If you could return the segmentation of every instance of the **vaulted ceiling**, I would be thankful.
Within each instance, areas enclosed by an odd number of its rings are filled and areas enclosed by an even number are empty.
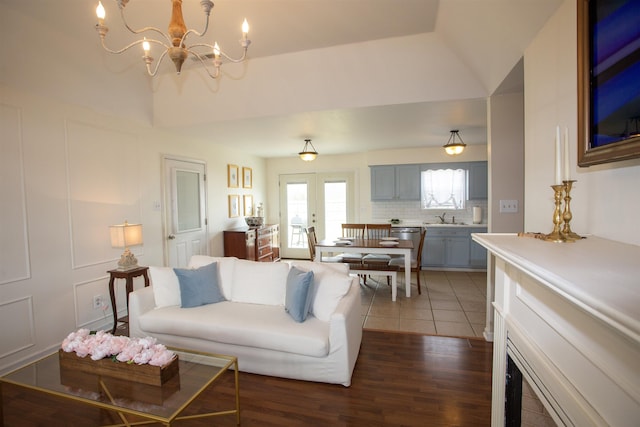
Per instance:
[[[251,26],[248,64],[222,67],[225,72],[221,80],[212,84],[195,61],[187,61],[182,74],[176,77],[169,60],[160,66],[161,75],[151,80],[143,74],[144,65],[137,50],[117,56],[101,53],[94,28],[96,0],[0,0],[1,7],[64,40],[82,59],[68,51],[54,56],[72,62],[92,61],[90,73],[105,73],[99,77],[105,83],[127,88],[138,100],[128,108],[116,93],[83,101],[79,94],[72,95],[93,108],[124,112],[135,107],[155,126],[214,143],[243,145],[247,150],[265,157],[291,156],[302,147],[304,138],[311,138],[319,152],[326,154],[443,145],[451,129],[458,128],[467,145],[486,143],[486,98],[494,93],[522,90],[522,55],[527,45],[564,0],[216,0],[205,43],[216,41],[232,56],[239,53],[240,24],[246,16]],[[165,29],[170,17],[170,0],[130,0],[125,9],[131,27],[154,26]],[[133,40],[123,30],[115,0],[104,0],[109,28],[107,45],[118,48]],[[204,18],[198,0],[183,0],[184,17],[188,27],[201,30]],[[2,69],[2,81],[20,82],[21,75]],[[40,49],[62,49],[42,39]],[[59,88],[50,90],[66,97]]]

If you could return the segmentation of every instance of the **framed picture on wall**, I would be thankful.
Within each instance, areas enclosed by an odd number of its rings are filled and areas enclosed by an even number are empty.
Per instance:
[[[637,31],[640,20],[640,3],[636,0],[577,0],[578,22],[578,166],[586,166],[640,157],[640,86],[638,82],[640,71],[640,57],[638,47],[640,43],[640,32]]]
[[[239,195],[229,195],[228,198],[228,215],[230,218],[237,217],[240,215],[240,204],[239,206],[240,200]]]
[[[239,186],[239,166],[231,164],[227,164],[228,180],[228,187],[231,188],[238,188]]]
[[[248,167],[244,167],[242,168],[243,174],[243,188],[252,188],[252,169]]]
[[[254,211],[253,204],[253,196],[251,195],[243,195],[243,200],[244,216],[253,216],[253,209]]]

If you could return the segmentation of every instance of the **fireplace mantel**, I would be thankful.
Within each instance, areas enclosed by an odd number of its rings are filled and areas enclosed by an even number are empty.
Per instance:
[[[490,251],[495,262],[494,343],[492,426],[504,426],[505,371],[507,354],[512,358],[558,425],[588,426],[593,425],[632,426],[640,419],[640,247],[591,236],[575,243],[553,243],[512,234],[474,234],[473,239]]]

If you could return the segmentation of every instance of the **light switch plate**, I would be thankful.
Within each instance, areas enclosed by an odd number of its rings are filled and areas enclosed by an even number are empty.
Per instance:
[[[517,213],[518,211],[518,200],[500,200],[500,210],[499,208],[500,213]]]

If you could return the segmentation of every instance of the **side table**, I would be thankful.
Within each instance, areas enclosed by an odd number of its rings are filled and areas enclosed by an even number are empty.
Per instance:
[[[141,276],[144,278],[144,285],[145,287],[149,286],[148,267],[138,267],[127,270],[120,270],[116,269],[107,271],[110,275],[109,288],[110,297],[113,313],[114,324],[111,333],[114,335],[118,322],[128,323],[129,300],[128,299],[129,293],[133,292],[133,278]],[[126,283],[126,293],[127,315],[119,319],[117,317],[117,311],[114,286],[115,279],[125,279]]]

